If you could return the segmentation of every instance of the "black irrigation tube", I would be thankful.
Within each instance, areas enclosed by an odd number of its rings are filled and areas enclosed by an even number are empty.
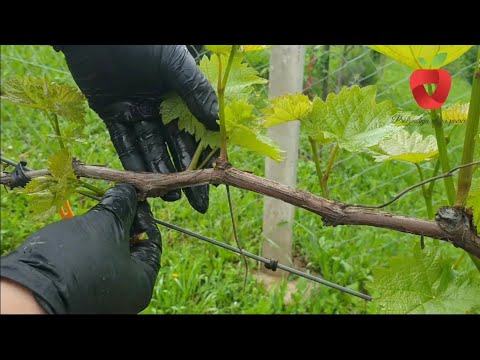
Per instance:
[[[347,288],[309,274],[279,263],[278,260],[268,259],[264,257],[256,255],[245,250],[241,250],[237,248],[219,241],[191,231],[170,223],[154,218],[154,221],[158,224],[168,228],[209,243],[230,251],[240,254],[264,264],[266,268],[275,271],[276,269],[280,269],[315,282],[335,289],[343,292],[363,299],[369,301],[373,300],[370,296]],[[0,158],[1,161],[14,166],[18,165],[14,161],[1,157]],[[82,195],[90,198],[99,201],[99,197],[78,191]],[[24,168],[25,171],[30,169]]]

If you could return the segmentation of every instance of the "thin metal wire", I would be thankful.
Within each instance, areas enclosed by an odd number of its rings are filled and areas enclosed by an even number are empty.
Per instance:
[[[277,268],[321,284],[341,291],[360,298],[370,301],[373,299],[370,296],[347,288],[309,274],[279,263],[278,262]],[[238,254],[241,255],[241,251],[239,249],[232,246],[199,234],[190,231],[181,227],[163,221],[158,219],[153,219],[156,223],[166,227],[196,238],[207,242]],[[264,264],[270,264],[272,260],[254,254],[244,250],[242,250],[243,254],[248,257]]]
[[[459,166],[452,169],[446,173],[427,179],[407,188],[401,192],[389,201],[381,205],[376,206],[359,204],[352,205],[350,204],[346,206],[353,206],[365,208],[380,209],[385,207],[391,204],[396,201],[409,192],[425,184],[444,178],[451,177],[457,171],[462,168],[478,165],[480,165],[480,161],[475,161],[475,162],[464,164]]]

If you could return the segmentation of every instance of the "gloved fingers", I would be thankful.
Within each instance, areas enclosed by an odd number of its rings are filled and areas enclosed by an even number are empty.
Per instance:
[[[193,136],[185,131],[178,129],[178,120],[174,120],[164,127],[166,127],[166,138],[175,166],[178,171],[185,171],[190,164],[198,146],[198,144]],[[183,190],[190,204],[194,209],[203,214],[208,210],[209,202],[209,184],[185,188]]]
[[[165,125],[166,133],[166,140],[172,154],[172,158],[175,165],[177,171],[183,171],[187,169],[191,162],[194,154],[197,148],[197,143],[192,135],[178,128],[178,120],[172,120],[169,124]]]
[[[137,212],[137,206],[138,202],[137,197],[137,193],[134,187],[128,184],[120,184],[110,189],[105,193],[100,202],[85,215],[97,217],[94,212],[107,210],[114,214],[122,228],[127,234],[133,223]]]
[[[164,126],[159,117],[152,121],[139,121],[134,124],[134,130],[137,140],[137,147],[142,153],[148,171],[153,172],[166,174],[176,172],[174,165],[173,165],[168,152],[164,135]],[[181,198],[181,194],[180,189],[176,189],[164,194],[161,198],[166,201],[175,201]]]
[[[200,59],[201,55],[203,55],[206,53],[204,49],[204,45],[186,45],[187,49],[192,56],[195,60],[198,63]]]
[[[143,101],[133,100],[123,100],[110,103],[107,105],[100,106],[101,110],[98,112],[101,118],[106,122],[112,122],[131,123],[142,120],[146,117],[151,117],[153,113],[156,102],[147,100]]]
[[[162,124],[158,113],[158,102],[146,100],[142,102],[130,100],[116,102],[102,108],[100,115],[105,122],[110,133],[111,138],[123,165],[126,170],[146,172],[159,172],[164,173],[175,172],[174,167],[170,160],[161,129]],[[173,201],[178,200],[181,196],[180,190],[174,190],[161,197],[166,201]]]
[[[162,244],[161,235],[153,219],[153,215],[147,201],[143,201],[138,204],[137,213],[132,228],[134,236],[141,233],[146,233],[147,239],[138,241],[135,245],[131,246],[131,256],[140,261],[149,267],[154,277],[153,282],[154,282],[160,268],[160,263],[162,251]]]
[[[125,170],[140,172],[147,172],[147,167],[144,161],[142,154],[137,147],[135,133],[132,124],[110,121],[104,121],[110,134],[111,140],[114,146],[122,164]]]
[[[148,306],[151,300],[155,283],[161,263],[162,247],[162,242],[161,235],[153,219],[153,215],[147,201],[143,201],[138,204],[137,212],[132,229],[133,234],[146,233],[148,238],[140,241],[130,247],[130,251],[133,268],[130,272],[135,274],[134,284],[138,287],[135,294],[137,307],[136,312],[139,312]],[[132,289],[135,286],[131,285]]]
[[[184,45],[172,45],[165,46],[162,58],[166,60],[162,66],[165,73],[176,92],[183,98],[192,114],[210,130],[219,131],[219,124],[217,123],[219,110],[217,97],[213,88],[205,76],[196,65],[195,60]]]

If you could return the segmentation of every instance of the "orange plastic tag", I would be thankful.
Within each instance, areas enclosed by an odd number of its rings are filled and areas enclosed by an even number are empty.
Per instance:
[[[58,209],[60,215],[62,219],[70,218],[74,217],[74,214],[71,208],[68,199],[65,203],[65,205]]]

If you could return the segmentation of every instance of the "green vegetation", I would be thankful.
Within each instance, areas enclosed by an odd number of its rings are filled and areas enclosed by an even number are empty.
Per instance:
[[[376,296],[378,304],[387,308],[387,312],[394,313],[419,314],[448,313],[470,312],[479,304],[480,292],[480,279],[475,270],[470,274],[456,271],[448,260],[442,257],[437,250],[437,246],[422,251],[417,243],[412,255],[401,257],[392,257],[388,269],[373,269],[375,281],[371,289]]]
[[[381,311],[382,301],[369,303],[334,290],[300,280],[290,302],[283,302],[287,287],[285,282],[272,292],[267,292],[250,273],[244,293],[243,288],[243,263],[238,256],[178,233],[161,228],[164,244],[162,267],[152,301],[144,313],[373,313]],[[307,269],[322,275],[326,279],[359,291],[371,288],[366,285],[372,280],[372,269],[390,265],[390,256],[413,257],[418,260],[416,250],[412,250],[413,236],[370,227],[323,227],[319,216],[297,209],[294,230],[296,255],[305,260]],[[329,179],[329,197],[349,203],[378,204],[386,202],[403,189],[419,181],[417,168],[399,161],[375,163],[373,157],[366,153],[345,153],[333,163]],[[26,160],[32,168],[45,168],[52,153],[52,139],[44,137],[51,132],[48,124],[38,111],[2,102],[2,156],[18,160]],[[165,203],[158,199],[151,200],[152,210],[156,217],[228,243],[234,243],[227,201],[222,187],[211,187],[210,211],[204,216],[191,210],[185,198],[175,203]],[[47,46],[2,46],[2,78],[17,76],[41,76],[74,84],[60,55]],[[7,190],[2,189],[1,206],[2,225],[1,234],[1,248],[2,254],[12,249],[32,232],[59,218],[55,213],[40,221],[34,220],[27,205],[30,200],[26,194],[6,195]],[[88,110],[84,132],[89,135],[82,143],[75,142],[70,145],[72,154],[89,164],[100,164],[121,169],[120,163],[103,124],[93,112]],[[232,197],[238,221],[238,234],[246,250],[259,254],[261,245],[262,197],[251,193],[231,188]],[[396,98],[399,78],[408,87],[409,70],[395,62],[378,75],[379,95],[376,106],[381,106],[380,101],[391,100],[403,110],[419,110],[415,107],[402,106],[411,96],[408,89]],[[321,194],[321,185],[317,176],[307,131],[302,127],[301,143],[298,167],[298,188],[317,194]],[[426,238],[426,248],[442,259],[442,263],[455,264],[456,271],[465,274],[457,278],[462,285],[473,282],[478,275],[473,265],[467,258],[463,261],[463,252],[450,246],[435,246],[435,242]],[[233,146],[229,152],[229,160],[239,168],[263,175],[264,157]],[[427,218],[427,209],[416,192],[391,205],[388,210],[397,213]],[[451,96],[457,101],[468,102],[470,94],[470,82],[464,77],[454,77]],[[460,126],[448,145],[451,164],[459,164],[465,128]],[[71,203],[77,216],[86,211],[96,202],[74,194]],[[434,210],[447,203],[442,185],[432,189],[431,199]],[[332,143],[322,148],[318,159],[321,164],[329,164]],[[423,136],[434,133],[428,124],[408,126],[408,130],[422,129]],[[246,56],[255,60],[260,67],[266,59],[254,52]],[[435,165],[429,162],[420,165],[425,173],[432,174]],[[425,307],[426,311],[456,311],[455,308]],[[368,59],[391,61],[369,51]],[[445,130],[448,135],[456,125],[446,123]],[[368,51],[366,48],[355,47],[351,52]],[[449,299],[451,288],[445,288],[443,294]],[[345,52],[347,47],[334,47],[335,51]],[[456,278],[456,273],[438,276]],[[336,135],[341,140],[343,135],[332,132],[329,137]],[[332,68],[340,65],[332,62]],[[258,266],[252,262],[250,268]]]

